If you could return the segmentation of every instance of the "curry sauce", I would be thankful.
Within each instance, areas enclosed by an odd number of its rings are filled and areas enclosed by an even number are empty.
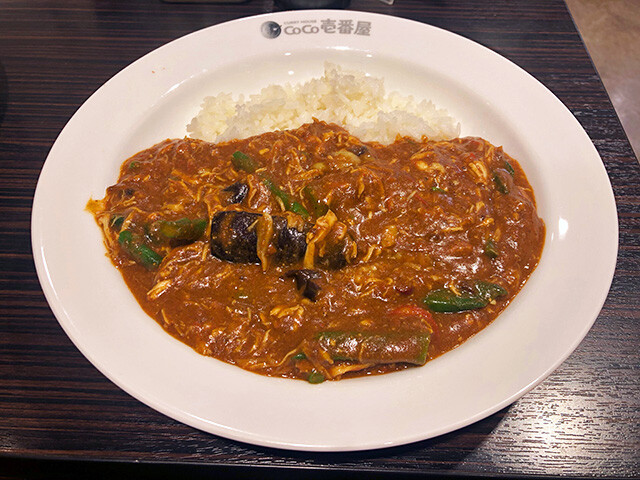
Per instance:
[[[419,366],[457,346],[492,322],[521,289],[540,259],[546,227],[537,214],[534,194],[520,165],[499,148],[480,138],[458,138],[446,142],[400,138],[390,145],[362,142],[338,126],[316,121],[301,127],[218,144],[190,139],[166,140],[124,161],[118,183],[108,188],[104,200],[90,200],[89,207],[103,231],[108,253],[142,308],[168,332],[198,352],[261,374],[303,379],[313,383]]]

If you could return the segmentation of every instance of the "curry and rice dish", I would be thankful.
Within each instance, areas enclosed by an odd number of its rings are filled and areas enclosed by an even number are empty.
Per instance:
[[[483,139],[470,137],[438,142],[401,137],[389,145],[361,141],[338,125],[316,121],[294,128],[216,144],[194,139],[167,140],[129,158],[121,167],[118,183],[108,188],[103,200],[91,200],[88,206],[103,231],[108,253],[142,308],[168,332],[198,352],[263,375],[304,379],[311,383],[388,372],[421,365],[463,343],[494,320],[514,298],[538,263],[543,248],[545,225],[537,214],[533,191],[517,161]]]

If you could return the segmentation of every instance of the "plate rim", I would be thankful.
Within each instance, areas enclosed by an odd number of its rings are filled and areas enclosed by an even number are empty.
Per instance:
[[[67,335],[84,356],[105,376],[123,390],[145,404],[169,417],[196,428],[234,440],[269,447],[293,450],[318,451],[340,451],[371,450],[410,443],[435,437],[458,429],[478,421],[511,404],[541,383],[566,360],[582,341],[600,314],[595,315],[591,321],[585,323],[581,332],[574,340],[564,356],[551,364],[543,374],[501,402],[476,414],[426,437],[418,434],[397,439],[391,442],[374,442],[369,445],[342,446],[328,445],[296,445],[270,440],[259,435],[252,437],[244,432],[238,433],[228,427],[220,425],[218,431],[213,431],[194,421],[192,417],[183,417],[165,406],[158,404],[153,405],[142,395],[131,392],[127,385],[108,371],[104,371],[92,355],[76,337],[76,333],[68,322],[63,322],[60,318],[66,318],[68,314],[63,305],[58,303],[48,268],[38,216],[33,214],[31,219],[32,235],[32,245],[38,278],[53,313]],[[452,32],[414,20],[367,12],[345,11],[335,11],[344,16],[361,16],[373,18],[384,18],[384,21],[399,22],[409,22],[421,28],[425,27],[438,30],[448,35],[453,35],[482,48],[523,72],[546,90],[573,118],[576,124],[588,138],[591,146],[600,160],[600,165],[607,180],[615,217],[615,251],[609,252],[614,260],[607,275],[609,287],[602,293],[598,313],[606,301],[615,271],[619,237],[617,212],[611,182],[604,167],[604,163],[588,135],[570,111],[549,89],[519,66],[485,46]],[[71,118],[60,133],[60,137],[70,126],[84,105],[92,98],[98,95],[106,84],[142,60],[147,59],[163,48],[168,48],[186,37],[199,35],[203,32],[223,26],[255,21],[255,19],[297,17],[301,15],[315,15],[314,10],[303,12],[288,12],[268,13],[237,19],[201,29],[171,41],[153,50],[127,66],[110,79],[91,95]],[[50,157],[58,141],[56,139],[43,166],[35,191],[32,208],[32,212],[37,213],[43,208],[41,204],[42,190],[41,183],[46,177],[45,170],[51,167]],[[331,11],[323,10],[322,14],[330,14]]]

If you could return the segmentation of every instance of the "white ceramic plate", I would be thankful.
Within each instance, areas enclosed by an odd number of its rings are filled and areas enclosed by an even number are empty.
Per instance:
[[[598,315],[609,289],[617,257],[617,218],[613,194],[599,155],[579,123],[554,95],[523,70],[493,52],[460,36],[417,22],[360,12],[327,10],[290,12],[247,18],[201,30],[159,48],[124,69],[89,98],[68,123],[53,146],[42,171],[33,206],[32,243],[39,278],[47,298],[62,327],[85,356],[114,383],[147,405],[181,422],[224,437],[260,445],[302,450],[335,451],[382,448],[430,438],[473,423],[512,403],[548,376],[579,344]],[[386,78],[386,88],[432,99],[461,122],[463,135],[481,135],[519,159],[536,191],[540,214],[547,224],[546,246],[539,266],[515,302],[490,326],[457,349],[422,367],[382,376],[311,385],[305,382],[263,377],[197,354],[165,333],[154,321],[143,313],[106,256],[99,229],[84,208],[89,197],[102,198],[106,187],[117,180],[119,166],[125,158],[167,137],[183,137],[203,98],[221,91],[252,93],[270,83],[295,82],[321,75],[325,60]],[[354,29],[329,31],[325,19]],[[280,30],[279,35],[269,39],[263,32]]]

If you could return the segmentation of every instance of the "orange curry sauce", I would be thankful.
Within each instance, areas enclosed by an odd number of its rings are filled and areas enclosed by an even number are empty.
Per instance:
[[[108,253],[143,309],[171,334],[198,352],[261,374],[304,379],[313,382],[391,371],[422,364],[452,349],[489,324],[514,298],[538,263],[543,248],[545,225],[537,215],[534,194],[518,162],[480,137],[435,141],[400,138],[390,145],[362,142],[340,127],[316,121],[301,128],[217,144],[192,139],[166,140],[124,161],[118,183],[108,188],[104,200],[90,200],[88,207],[103,230]]]

